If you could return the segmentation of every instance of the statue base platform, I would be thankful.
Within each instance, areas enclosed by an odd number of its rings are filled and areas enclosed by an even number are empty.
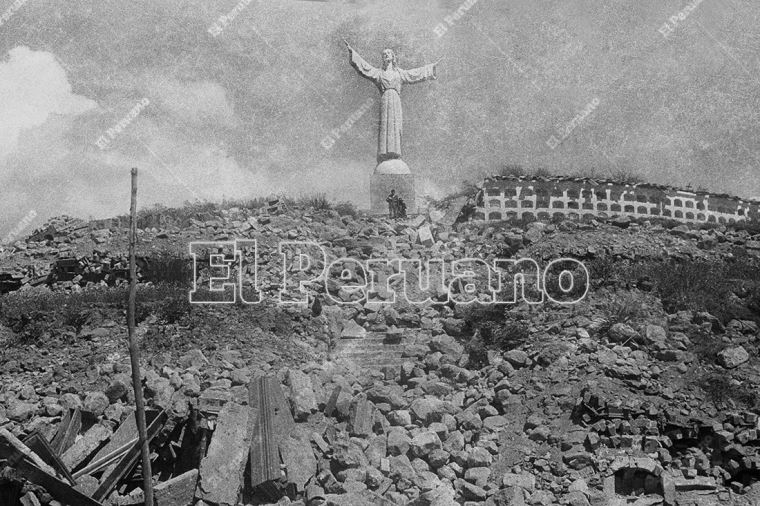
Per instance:
[[[416,195],[414,186],[414,176],[406,163],[400,159],[391,159],[379,163],[375,169],[370,181],[371,215],[389,215],[389,207],[386,200],[392,189],[406,204],[407,215],[416,214]]]

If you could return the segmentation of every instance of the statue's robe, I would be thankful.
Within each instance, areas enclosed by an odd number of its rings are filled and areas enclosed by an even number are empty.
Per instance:
[[[407,70],[394,67],[384,70],[373,67],[368,63],[355,51],[351,50],[351,63],[360,75],[374,82],[381,92],[380,115],[377,158],[378,162],[389,159],[401,158],[401,145],[403,124],[400,94],[402,84],[413,84],[428,80],[436,79],[435,70],[435,64],[429,64],[418,68]]]

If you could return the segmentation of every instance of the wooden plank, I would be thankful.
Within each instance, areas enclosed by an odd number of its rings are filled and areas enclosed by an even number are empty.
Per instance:
[[[93,498],[98,501],[103,501],[113,490],[120,481],[132,471],[140,458],[142,450],[138,441],[118,462],[114,467],[105,473],[101,480],[100,485],[93,495]],[[165,411],[158,413],[155,411],[146,411],[146,420],[151,420],[147,429],[147,439],[149,443],[156,436],[163,426],[168,417]]]
[[[263,376],[254,379],[249,385],[249,404],[257,411],[253,426],[253,433],[250,450],[250,487],[254,488],[271,481],[281,480],[279,449],[274,427],[275,421],[275,414],[272,399],[272,393],[270,377]]]
[[[115,450],[121,447],[125,444],[138,438],[138,434],[135,415],[133,411],[118,427],[107,444],[95,454],[92,461],[98,461]]]
[[[89,464],[72,475],[75,479],[88,474],[92,475],[102,470],[121,458],[125,454],[127,453],[132,446],[138,442],[138,439],[136,438],[97,460],[93,459]]]
[[[58,430],[51,443],[51,446],[55,454],[61,455],[73,445],[74,441],[82,426],[81,412],[79,408],[67,411]]]
[[[18,475],[37,485],[41,486],[54,498],[66,504],[73,504],[85,506],[102,506],[99,502],[75,490],[72,486],[56,477],[54,469],[48,465],[37,455],[18,439],[5,429],[0,429],[0,458],[7,461],[8,465],[14,468]]]
[[[195,497],[209,503],[234,506],[238,504],[238,497],[243,485],[243,478],[250,446],[252,429],[250,420],[255,414],[255,410],[248,406],[244,406],[233,402],[228,402],[221,409],[208,449],[207,455],[202,459],[199,474]]]
[[[64,477],[73,487],[76,483],[67,466],[61,460],[57,454],[53,450],[50,444],[43,435],[39,431],[35,431],[23,440],[24,444],[40,457],[43,461],[49,465],[59,474]]]
[[[102,503],[78,491],[65,482],[60,480],[54,476],[41,470],[33,464],[22,459],[15,467],[18,474],[33,483],[42,487],[54,498],[65,504],[81,506],[103,506]]]

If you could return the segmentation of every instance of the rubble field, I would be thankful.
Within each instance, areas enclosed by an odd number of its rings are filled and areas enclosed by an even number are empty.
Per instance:
[[[274,199],[262,208],[209,206],[168,217],[140,217],[137,325],[156,505],[477,505],[760,505],[760,233],[749,228],[695,228],[621,218],[587,222],[479,223],[460,220],[463,198],[402,221],[365,216],[346,207],[287,205]],[[0,254],[0,505],[138,505],[144,502],[126,325],[127,231],[124,222],[87,222],[61,216]],[[587,266],[591,288],[578,304],[457,304],[434,292],[432,304],[354,302],[356,294],[333,282],[308,284],[308,306],[276,304],[277,286],[264,286],[268,299],[259,304],[200,305],[188,303],[192,272],[188,243],[255,238],[268,248],[282,240],[320,242],[332,258],[460,259],[531,258],[540,263],[568,256]],[[275,275],[283,266],[264,261],[261,275]],[[390,287],[403,289],[397,278]]]

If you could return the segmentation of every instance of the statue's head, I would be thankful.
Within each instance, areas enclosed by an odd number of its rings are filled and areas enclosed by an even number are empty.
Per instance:
[[[383,68],[386,69],[391,65],[395,67],[396,65],[396,55],[392,49],[384,49],[382,52]]]

